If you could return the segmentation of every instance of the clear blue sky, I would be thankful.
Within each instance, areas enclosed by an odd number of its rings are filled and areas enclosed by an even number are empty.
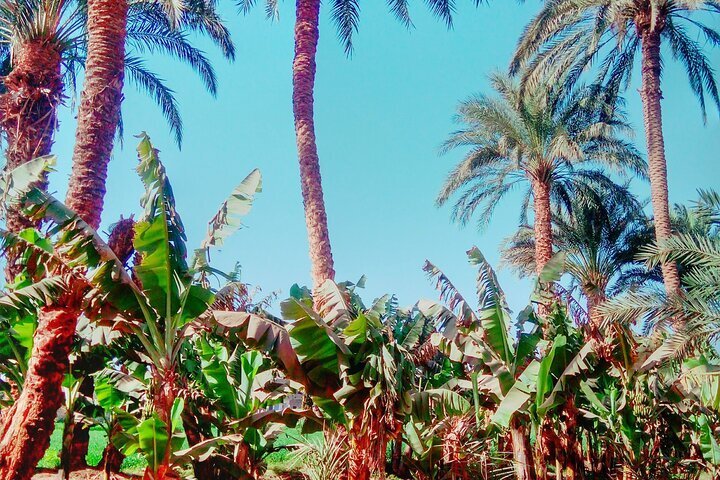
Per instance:
[[[488,88],[487,74],[495,69],[505,69],[521,30],[540,3],[496,0],[475,10],[464,0],[451,31],[430,16],[422,1],[411,2],[415,28],[408,32],[391,17],[383,1],[364,2],[353,58],[346,58],[328,16],[328,1],[323,7],[316,90],[316,126],[337,280],[353,280],[367,274],[366,301],[385,293],[396,293],[402,305],[437,296],[420,268],[426,258],[440,266],[469,298],[474,298],[474,271],[466,262],[465,251],[475,244],[496,264],[499,243],[517,227],[519,195],[507,197],[492,222],[480,233],[473,226],[462,228],[450,222],[448,209],[435,209],[434,198],[446,174],[463,152],[438,157],[437,148],[453,128],[452,117],[458,101]],[[261,6],[246,17],[238,16],[230,1],[222,7],[238,49],[236,62],[228,64],[208,42],[199,42],[214,61],[220,83],[217,99],[206,93],[189,67],[157,57],[148,60],[177,93],[185,125],[185,142],[179,152],[156,106],[129,85],[123,107],[125,133],[123,148],[116,148],[110,170],[103,225],[107,226],[124,214],[137,213],[141,186],[135,174],[135,134],[144,130],[150,134],[170,174],[192,249],[202,240],[208,220],[231,190],[254,167],[262,169],[265,186],[242,230],[212,257],[216,267],[228,269],[239,260],[245,281],[285,296],[293,283],[309,284],[309,261],[298,175],[291,107],[291,70],[293,39],[294,1],[281,3],[281,20],[274,23],[265,20]],[[672,202],[690,201],[698,188],[720,188],[720,132],[717,112],[712,109],[706,126],[679,66],[668,61],[664,77],[665,130]],[[63,197],[69,173],[75,124],[74,113],[68,106],[61,114],[55,150],[59,157],[58,171],[51,177],[51,188]],[[500,279],[516,312],[526,305],[531,284],[518,280],[508,271],[500,271]],[[636,83],[626,94],[639,146],[644,149],[639,96]],[[647,185],[637,185],[640,197],[648,196]],[[712,54],[713,65],[720,66],[720,51]]]

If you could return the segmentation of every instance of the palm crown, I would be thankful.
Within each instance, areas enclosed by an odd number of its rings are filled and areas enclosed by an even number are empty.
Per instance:
[[[598,301],[638,282],[653,279],[659,280],[657,272],[643,267],[637,256],[641,249],[654,239],[650,222],[642,210],[641,205],[628,192],[628,196],[609,195],[600,203],[575,202],[571,212],[557,211],[553,217],[553,237],[557,251],[565,253],[565,270],[587,298]],[[535,269],[534,246],[534,234],[531,227],[523,226],[513,236],[506,240],[503,251],[503,261],[522,276],[531,275]]]
[[[215,11],[213,4],[204,0],[193,0],[188,2],[177,12],[163,3],[140,0],[129,3],[127,32],[128,48],[125,65],[127,75],[136,86],[149,94],[161,109],[178,143],[182,142],[182,122],[173,92],[160,77],[148,69],[142,57],[148,54],[162,54],[189,64],[201,78],[207,90],[214,95],[217,89],[217,82],[213,67],[204,53],[190,42],[187,32],[194,31],[209,37],[223,52],[226,57],[234,59],[234,48],[227,29]],[[85,0],[31,0],[25,1],[5,0],[0,3],[0,56],[7,72],[11,69],[11,60],[15,49],[24,43],[37,42],[48,44],[61,55],[64,81],[75,91],[77,74],[84,68],[87,43],[86,27],[87,7]]]
[[[706,45],[720,46],[720,32],[703,22],[712,15],[720,13],[720,2],[711,0],[554,0],[548,2],[526,28],[519,42],[510,70],[514,74],[526,67],[525,83],[536,84],[538,79],[570,70],[567,80],[573,82],[593,62],[599,61],[598,78],[615,92],[629,85],[637,53],[642,47],[641,36],[647,31],[659,32],[662,39],[667,42],[674,58],[684,66],[692,89],[699,101],[704,115],[707,95],[720,109],[720,99],[713,69],[704,51],[699,37],[704,37]]]
[[[465,127],[453,133],[443,146],[444,152],[463,146],[471,149],[449,175],[437,199],[438,205],[444,205],[454,194],[463,191],[453,207],[453,217],[463,223],[467,222],[478,208],[484,206],[477,223],[486,224],[500,200],[517,185],[528,181],[549,184],[553,198],[560,205],[569,206],[573,195],[592,195],[600,184],[615,191],[614,183],[599,171],[586,168],[592,164],[612,167],[622,173],[629,171],[645,176],[645,164],[636,149],[619,135],[628,131],[628,125],[619,110],[604,104],[596,88],[582,87],[571,90],[540,90],[532,94],[521,92],[517,84],[503,75],[495,74],[490,78],[497,97],[480,95],[462,103],[458,110],[457,120]],[[529,189],[525,197],[522,219],[524,221],[531,194]]]

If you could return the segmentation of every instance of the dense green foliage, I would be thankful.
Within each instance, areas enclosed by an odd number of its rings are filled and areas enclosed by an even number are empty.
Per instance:
[[[143,187],[138,218],[121,219],[105,237],[42,187],[54,157],[28,158],[0,176],[1,213],[20,212],[30,229],[0,229],[0,252],[9,266],[0,308],[0,473],[28,451],[24,425],[56,424],[40,468],[77,469],[77,455],[108,477],[120,470],[143,475],[143,479],[241,479],[301,475],[309,480],[430,479],[720,479],[720,193],[700,190],[696,203],[669,208],[660,108],[661,41],[682,65],[705,114],[705,96],[720,105],[714,71],[702,46],[687,30],[698,29],[709,47],[720,45],[720,34],[704,21],[720,14],[716,0],[547,0],[521,37],[509,74],[491,75],[492,94],[482,94],[460,103],[456,119],[460,126],[443,145],[443,150],[464,149],[465,155],[449,174],[437,197],[438,206],[454,200],[452,218],[463,225],[476,215],[481,228],[490,222],[498,204],[518,185],[524,188],[518,229],[501,247],[503,262],[536,285],[526,307],[514,315],[492,266],[476,246],[467,251],[468,264],[477,271],[472,301],[429,259],[423,266],[440,299],[400,306],[392,292],[369,302],[362,298],[365,277],[354,283],[314,278],[314,290],[294,283],[286,300],[264,297],[240,280],[239,266],[229,273],[212,266],[210,253],[241,228],[263,186],[260,172],[254,169],[232,192],[210,221],[203,241],[193,250],[177,207],[170,178],[148,135],[139,135],[137,174]],[[213,94],[218,80],[205,55],[190,43],[190,32],[205,34],[232,59],[234,48],[212,0],[140,1],[128,3],[126,73],[157,100],[180,142],[182,125],[173,93],[142,64],[140,53],[158,51],[189,63]],[[17,51],[37,41],[56,50],[64,81],[71,84],[86,59],[91,2],[56,0],[0,1],[0,59],[7,74]],[[634,144],[621,93],[628,84],[638,50],[642,52],[643,96],[649,162]],[[62,358],[49,359],[36,347],[48,334],[43,318],[59,310],[69,319]],[[333,0],[330,13],[348,54],[361,11],[359,1]],[[630,188],[632,180],[652,182],[653,218]],[[429,0],[430,11],[450,25],[456,4],[449,0]],[[387,1],[393,15],[410,27],[407,0]],[[308,16],[298,30],[317,20],[319,3],[297,1]],[[44,393],[27,379],[55,377]],[[265,1],[268,18],[277,16],[278,1]],[[38,427],[34,433],[43,441],[52,433]],[[256,1],[237,0],[245,13]],[[11,451],[16,436],[24,452]]]

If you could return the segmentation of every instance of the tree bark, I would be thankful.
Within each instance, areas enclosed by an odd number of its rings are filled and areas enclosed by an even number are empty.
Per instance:
[[[539,277],[545,266],[553,256],[553,247],[552,228],[551,211],[550,186],[547,182],[534,179],[532,183],[533,191],[534,221],[535,243],[535,252],[536,272]]]
[[[662,67],[660,53],[660,28],[647,26],[640,29],[640,37],[642,45],[642,86],[640,91],[642,100],[648,156],[649,175],[651,190],[651,200],[653,209],[656,241],[660,243],[672,236],[667,177],[667,169],[662,124],[661,94],[660,80]],[[666,262],[661,265],[665,288],[668,295],[677,294],[680,290],[681,283],[677,267],[674,262]]]
[[[76,310],[54,307],[46,307],[41,310],[23,391],[18,400],[8,411],[0,428],[0,479],[29,480],[33,475],[37,464],[48,448],[57,412],[63,401],[62,384],[63,378],[68,366],[68,357],[72,344],[78,314]]]
[[[591,325],[590,326],[591,331],[598,332],[602,323],[603,318],[598,308],[605,302],[607,298],[604,292],[592,291],[584,292],[587,299],[588,317]]]
[[[293,64],[293,107],[302,192],[308,236],[312,278],[315,289],[328,279],[334,279],[334,268],[325,209],[319,161],[317,150],[314,125],[314,100],[313,96],[316,70],[315,58],[319,34],[318,24],[320,0],[296,0],[295,53]]]
[[[517,480],[535,480],[535,473],[533,465],[533,461],[530,454],[531,450],[528,436],[525,430],[519,419],[515,418],[511,421],[510,428],[510,432],[514,463]]]
[[[67,192],[66,204],[81,216],[83,220],[95,229],[99,228],[106,186],[107,170],[120,117],[120,111],[123,95],[126,28],[128,9],[128,0],[88,0],[88,52],[86,62],[84,87],[81,96],[72,171]]]
[[[535,254],[536,272],[539,278],[546,264],[549,262],[553,255],[553,246],[550,189],[550,185],[548,181],[533,179],[532,183],[533,193],[535,245]],[[549,312],[549,306],[542,302],[538,307],[538,312],[540,316],[546,316]],[[549,292],[551,288],[545,288]]]
[[[5,170],[9,171],[35,158],[50,154],[53,142],[53,135],[57,125],[56,110],[62,100],[63,88],[61,72],[61,55],[51,43],[42,41],[31,41],[19,45],[13,49],[13,59],[12,70],[3,82],[7,92],[0,96],[0,125],[7,142],[5,153],[6,161]],[[9,231],[16,232],[34,226],[17,209],[11,208],[7,211],[6,224]],[[13,258],[8,258],[6,270],[6,280],[10,283],[21,270]],[[42,189],[47,187],[46,177],[36,186]]]

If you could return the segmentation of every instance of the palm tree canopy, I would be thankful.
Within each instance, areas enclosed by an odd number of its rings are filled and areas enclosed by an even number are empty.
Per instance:
[[[199,75],[208,91],[214,95],[217,89],[217,80],[213,67],[205,54],[191,43],[188,33],[196,32],[208,37],[218,46],[227,58],[233,59],[235,54],[234,47],[227,29],[215,9],[214,2],[207,0],[191,0],[159,2],[144,0],[133,0],[129,4],[127,34],[126,73],[131,82],[137,87],[151,96],[161,109],[179,145],[182,141],[182,122],[173,92],[160,77],[147,68],[144,57],[155,54],[165,55],[188,64]],[[75,92],[77,75],[84,68],[87,43],[86,21],[87,17],[87,0],[1,0],[0,5],[0,62],[11,65],[14,50],[25,43],[39,41],[51,44],[62,56],[64,82]]]
[[[542,88],[532,93],[521,91],[518,84],[502,74],[494,74],[490,79],[497,96],[479,95],[461,103],[456,120],[464,127],[452,133],[442,148],[443,153],[462,146],[470,149],[461,162],[451,171],[437,198],[438,205],[442,205],[459,193],[452,212],[453,219],[465,224],[478,208],[482,207],[478,220],[480,227],[487,223],[500,200],[515,187],[535,181],[549,183],[554,203],[570,208],[573,195],[589,199],[602,190],[615,191],[617,187],[606,174],[590,167],[608,167],[623,175],[631,171],[644,178],[647,166],[638,151],[621,135],[629,133],[629,127],[620,108],[612,107],[604,101],[603,89],[581,86],[569,90]],[[525,224],[532,191],[527,188],[520,222]]]
[[[557,208],[553,216],[553,240],[556,251],[565,253],[565,270],[570,274],[573,284],[578,285],[585,294],[612,295],[636,284],[650,280],[661,281],[658,270],[645,268],[637,258],[641,248],[652,242],[654,238],[651,222],[645,215],[639,202],[626,190],[624,194],[617,195],[624,189],[618,188],[616,192],[610,192],[593,202],[574,201],[571,212]],[[535,244],[533,227],[525,225],[520,227],[519,231],[504,242],[502,254],[503,263],[522,276],[531,276],[535,271]]]
[[[611,90],[616,92],[627,87],[630,82],[636,55],[641,46],[641,36],[648,31],[657,32],[670,48],[673,58],[683,65],[691,87],[698,99],[705,117],[707,95],[720,110],[720,100],[714,70],[702,47],[720,45],[720,33],[716,28],[720,5],[716,0],[549,0],[525,29],[510,65],[511,74],[516,74],[524,69],[523,84],[532,89],[540,79],[569,72],[567,80],[572,83],[587,69],[596,63],[598,79]]]
[[[670,335],[654,357],[657,362],[686,356],[692,352],[715,344],[720,334],[720,194],[713,191],[699,191],[699,199],[689,208],[676,208],[675,224],[686,229],[661,243],[652,242],[641,249],[638,259],[646,261],[648,268],[656,268],[664,261],[676,261],[680,266],[684,290],[682,295],[668,296],[661,291],[644,291],[630,292],[611,300],[602,308],[608,322],[634,323],[643,320],[646,330],[674,327]],[[685,321],[677,328],[677,318],[681,318]],[[677,212],[681,212],[685,216],[678,216]]]
[[[331,17],[336,26],[338,36],[344,47],[347,55],[351,55],[353,50],[353,35],[358,32],[360,16],[360,0],[332,0],[330,5],[331,11]],[[425,2],[433,14],[451,27],[453,23],[453,15],[456,9],[456,0],[426,0]],[[413,25],[408,0],[386,0],[390,13],[404,26],[410,29]],[[265,0],[265,13],[268,18],[274,19],[279,17],[278,0]],[[246,13],[256,4],[256,0],[236,0],[236,4],[242,13]],[[479,6],[484,0],[470,0],[474,6]]]

